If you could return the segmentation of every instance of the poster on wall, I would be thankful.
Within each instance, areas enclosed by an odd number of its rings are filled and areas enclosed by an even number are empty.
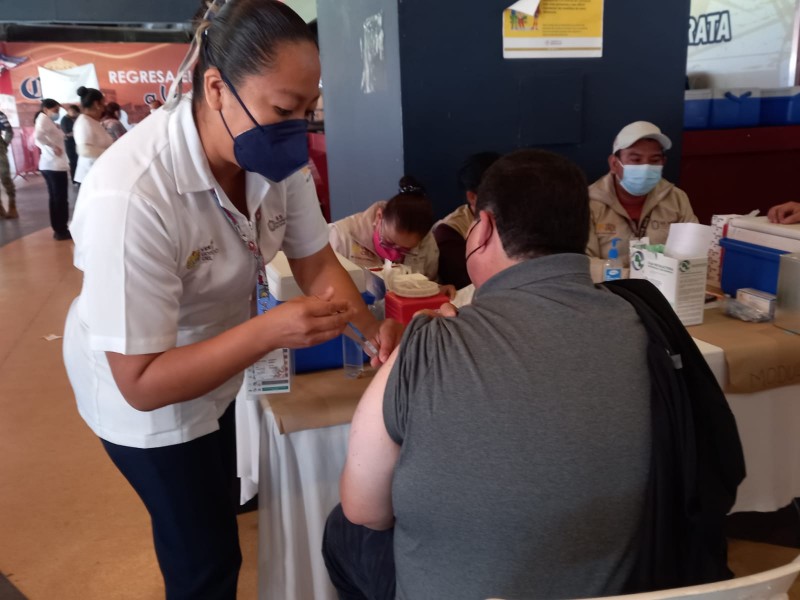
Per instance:
[[[688,27],[689,39],[687,70],[690,86],[694,88],[771,88],[794,85],[794,62],[792,58],[794,38],[797,30],[796,23],[797,0],[692,0]]]
[[[603,16],[604,0],[519,0],[503,11],[502,23],[503,43],[503,55],[505,59],[536,58],[593,58],[602,56],[603,34]]]
[[[76,91],[78,86],[92,83],[104,93],[107,102],[118,102],[132,124],[140,121],[149,114],[148,102],[153,99],[164,100],[187,49],[186,44],[112,43],[61,43],[41,42],[31,43],[9,42],[5,44],[7,53],[28,59],[9,72],[21,123],[30,123],[39,109],[41,98],[51,95],[60,102],[76,103],[78,99]],[[191,87],[190,74],[184,80],[184,91]],[[75,89],[70,93],[69,87],[76,84]]]

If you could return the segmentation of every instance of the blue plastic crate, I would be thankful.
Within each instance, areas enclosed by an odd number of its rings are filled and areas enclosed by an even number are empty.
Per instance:
[[[761,103],[760,90],[715,90],[711,105],[710,128],[727,128],[750,127],[758,126],[761,118]]]
[[[700,90],[685,90],[684,115],[684,129],[705,129],[709,127],[712,92],[709,88]]]
[[[720,245],[724,250],[722,262],[721,287],[726,294],[735,297],[737,290],[743,288],[752,288],[773,294],[776,293],[780,256],[788,252],[728,238],[721,238]]]
[[[296,373],[302,373],[328,369],[341,368],[343,364],[343,356],[342,335],[312,347],[294,350],[294,369]],[[257,301],[257,312],[260,314],[283,303],[270,295],[259,297]],[[369,292],[364,292],[362,297],[367,305],[373,304],[375,299]],[[369,358],[365,354],[365,361]]]
[[[770,89],[761,91],[761,101],[760,124],[768,126],[776,126],[800,124],[800,87],[789,87],[787,88]]]

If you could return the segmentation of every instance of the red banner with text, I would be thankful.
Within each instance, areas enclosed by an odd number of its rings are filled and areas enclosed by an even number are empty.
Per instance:
[[[149,114],[148,101],[156,98],[163,101],[176,75],[176,71],[188,48],[187,44],[115,43],[72,43],[38,42],[33,43],[7,42],[4,46],[6,54],[27,59],[10,71],[12,92],[16,100],[20,122],[23,126],[31,122],[39,108],[42,97],[42,80],[39,73],[53,74],[81,72],[89,75],[88,81],[96,81],[107,102],[117,102],[127,115],[129,123],[137,123]],[[184,78],[184,90],[191,88],[190,75]],[[78,99],[76,94],[70,102],[74,102]],[[66,101],[56,97],[61,102]]]

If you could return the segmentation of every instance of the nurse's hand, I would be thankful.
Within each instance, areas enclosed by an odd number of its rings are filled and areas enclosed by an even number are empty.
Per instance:
[[[421,314],[431,318],[445,317],[450,318],[458,316],[458,308],[454,305],[450,303],[443,303],[439,309],[424,309],[416,312],[414,316]]]
[[[403,324],[393,319],[386,319],[378,323],[377,333],[372,336],[372,340],[376,345],[379,350],[378,355],[371,358],[370,363],[373,367],[377,368],[387,361],[394,350],[400,343],[405,328]]]
[[[346,301],[332,301],[333,289],[319,297],[311,297],[303,296],[293,299],[266,312],[264,316],[269,318],[270,333],[275,337],[278,347],[303,348],[323,343],[341,334],[355,312]]]

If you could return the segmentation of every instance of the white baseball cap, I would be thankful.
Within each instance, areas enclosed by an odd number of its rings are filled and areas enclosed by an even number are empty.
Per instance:
[[[638,121],[626,125],[618,134],[613,142],[612,153],[628,148],[637,142],[642,139],[653,139],[659,142],[664,150],[669,150],[672,146],[671,141],[657,126],[652,123],[645,121]]]

